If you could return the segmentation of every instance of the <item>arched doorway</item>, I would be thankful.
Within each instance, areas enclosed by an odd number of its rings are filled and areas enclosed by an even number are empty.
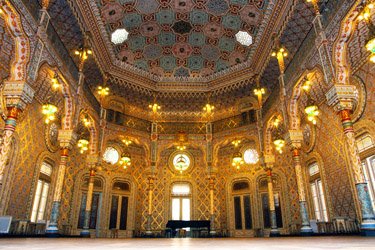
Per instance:
[[[248,180],[242,179],[244,180],[238,180],[233,182],[231,189],[230,205],[232,213],[230,216],[234,222],[230,224],[233,225],[234,235],[232,236],[238,237],[253,236],[253,231],[252,204],[250,190],[250,184]]]

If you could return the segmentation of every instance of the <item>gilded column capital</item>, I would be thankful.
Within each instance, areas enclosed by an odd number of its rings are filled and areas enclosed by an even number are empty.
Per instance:
[[[89,154],[91,155],[87,155],[86,162],[90,170],[94,169],[95,171],[97,164],[98,164],[100,159],[99,160],[99,155],[97,154]]]
[[[60,147],[63,148],[72,149],[75,144],[77,140],[77,134],[72,130],[62,130],[62,129],[58,131],[58,139],[60,143]]]
[[[329,106],[333,106],[335,111],[339,112],[345,109],[348,110],[354,110],[356,105],[358,101],[358,92],[355,86],[353,85],[336,84],[331,87],[331,88],[326,94],[326,96],[327,102]]]
[[[300,130],[289,130],[286,134],[285,139],[289,146],[293,149],[300,149],[302,144],[303,138],[303,132]]]
[[[273,167],[275,163],[275,156],[273,155],[267,154],[260,156],[260,163],[263,168],[267,171],[267,170],[271,170]]]
[[[3,94],[5,96],[6,104],[7,107],[16,107],[22,110],[24,110],[25,109],[27,104],[31,103],[34,96],[34,91],[28,83],[24,81],[4,81],[4,85]]]

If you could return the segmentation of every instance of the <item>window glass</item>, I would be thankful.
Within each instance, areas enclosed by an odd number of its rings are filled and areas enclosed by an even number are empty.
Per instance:
[[[52,170],[52,166],[51,166],[48,164],[44,162],[43,161],[41,168],[40,173],[45,174],[47,176],[51,176]]]
[[[362,152],[372,147],[373,147],[373,141],[370,135],[367,134],[363,136],[356,140],[357,146],[359,152]]]
[[[256,164],[259,160],[259,156],[257,151],[253,149],[247,149],[246,151],[245,149],[244,155],[244,159],[245,163],[250,164]]]
[[[249,188],[249,183],[245,181],[239,181],[241,182],[237,182],[233,184],[233,191],[248,190]]]
[[[115,148],[111,147],[107,147],[103,155],[103,159],[104,161],[113,165],[117,163],[119,159],[119,153]]]
[[[314,163],[310,165],[309,168],[309,175],[312,176],[318,173],[319,173],[319,167],[317,163]]]
[[[180,220],[180,199],[178,198],[173,198],[172,201],[172,220]]]
[[[51,178],[50,177],[52,173],[52,166],[45,162],[42,162],[40,170],[39,180],[38,180],[35,192],[33,203],[30,220],[32,222],[39,222],[45,221],[45,213],[50,185]]]
[[[190,186],[189,184],[181,183],[177,183],[179,184],[174,184],[172,190],[172,194],[175,195],[189,195],[190,193]]]

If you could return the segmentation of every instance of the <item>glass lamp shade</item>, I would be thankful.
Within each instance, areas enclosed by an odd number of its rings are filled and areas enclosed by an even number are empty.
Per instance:
[[[55,120],[55,114],[57,111],[57,107],[55,105],[51,104],[46,104],[42,106],[42,113],[46,116],[45,123],[47,123],[47,124],[51,121]]]
[[[284,139],[280,138],[278,138],[274,140],[274,144],[277,151],[281,154],[282,152],[283,147],[285,146],[285,142]]]
[[[314,126],[317,122],[316,118],[319,114],[319,111],[318,107],[315,103],[310,97],[308,100],[307,106],[305,108],[305,112],[307,115],[308,120],[314,124]]]
[[[237,152],[233,154],[233,158],[232,159],[233,163],[240,163],[242,160],[242,154],[239,152]]]
[[[366,49],[372,53],[375,53],[375,38],[373,38],[369,40],[366,44]]]
[[[78,141],[77,145],[80,150],[81,155],[82,154],[86,151],[88,150],[89,141],[85,139],[82,139],[78,140]]]
[[[123,155],[122,156],[119,162],[124,168],[125,169],[129,166],[131,165],[131,159],[129,155],[125,154]]]

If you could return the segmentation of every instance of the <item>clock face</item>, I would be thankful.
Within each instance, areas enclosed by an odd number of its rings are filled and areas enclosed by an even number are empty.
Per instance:
[[[55,152],[59,149],[58,132],[59,128],[57,124],[55,123],[51,123],[47,125],[47,126],[45,134],[45,139],[46,145],[49,151],[51,152]]]

